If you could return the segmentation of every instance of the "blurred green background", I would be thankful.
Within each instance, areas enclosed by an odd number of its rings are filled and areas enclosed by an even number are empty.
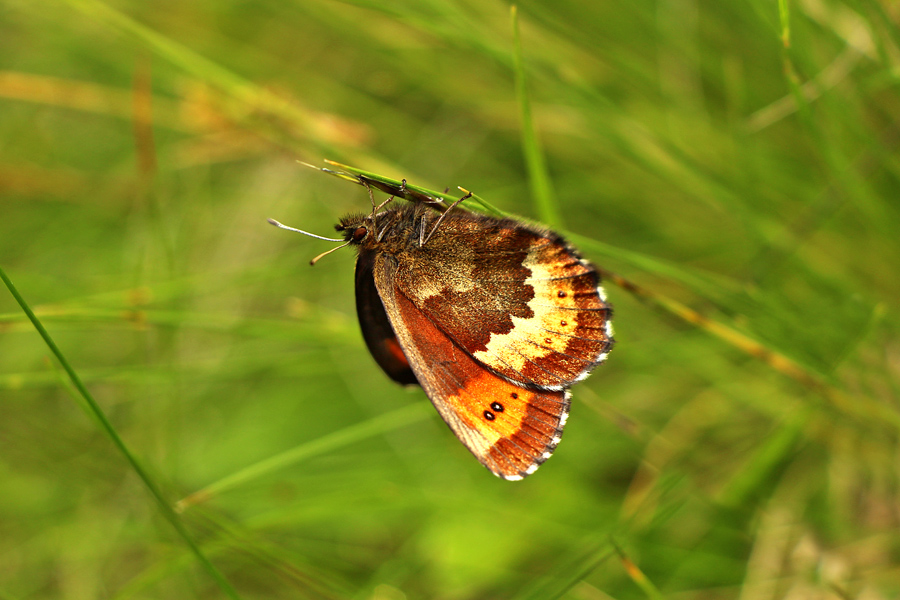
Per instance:
[[[872,0],[521,2],[518,15],[532,110],[553,188],[548,209],[536,206],[523,151],[510,7],[502,2],[463,0],[405,2],[269,1],[0,0],[0,262],[168,503],[177,506],[186,537],[176,532],[137,473],[97,422],[9,292],[0,296],[0,598],[313,598],[373,600],[535,598],[891,598],[900,595],[898,384],[900,35],[897,3]],[[328,236],[340,215],[369,206],[363,189],[301,166],[331,159],[433,189],[467,187],[508,213],[555,222],[592,261],[640,286],[638,290],[609,285],[618,343],[608,362],[576,388],[567,432],[555,456],[533,476],[517,484],[494,478],[455,439],[419,390],[404,390],[387,379],[367,354],[355,319],[352,250],[340,251],[311,268],[307,261],[331,244],[273,229],[266,217]],[[189,549],[189,537],[222,575],[219,581]]]

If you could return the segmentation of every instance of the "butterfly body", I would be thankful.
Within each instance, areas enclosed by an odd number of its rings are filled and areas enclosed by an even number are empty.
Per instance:
[[[595,269],[557,234],[513,219],[500,219],[454,209],[445,214],[419,201],[343,218],[336,228],[358,251],[356,271],[357,310],[364,338],[375,360],[392,379],[403,384],[419,384],[458,438],[494,475],[513,480],[527,476],[549,457],[558,443],[569,411],[569,386],[587,376],[591,369],[604,360],[612,345],[611,310],[606,301]]]

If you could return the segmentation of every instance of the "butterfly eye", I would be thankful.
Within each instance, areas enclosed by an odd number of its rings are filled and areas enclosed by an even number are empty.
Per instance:
[[[352,235],[353,241],[358,242],[360,241],[367,235],[368,231],[366,227],[360,226],[355,229]]]

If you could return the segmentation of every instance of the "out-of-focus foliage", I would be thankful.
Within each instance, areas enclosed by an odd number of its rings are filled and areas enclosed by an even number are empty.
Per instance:
[[[475,0],[379,3],[324,0],[179,2],[3,0],[0,4],[0,264],[36,312],[120,435],[179,513],[191,537],[242,598],[426,599],[565,598],[891,598],[900,594],[898,436],[900,164],[900,38],[897,5],[869,0],[524,2],[517,8],[530,102],[563,228],[591,260],[640,288],[610,286],[618,344],[609,361],[578,387],[564,439],[551,461],[521,484],[496,480],[456,441],[419,391],[395,387],[368,357],[355,320],[351,250],[307,264],[330,244],[273,229],[268,217],[326,236],[340,215],[369,207],[364,190],[299,165],[331,159],[433,189],[465,187],[507,212],[539,219],[523,157],[509,5]],[[90,415],[15,301],[2,289],[0,303],[0,598],[220,598],[225,593],[161,515],[142,481]]]

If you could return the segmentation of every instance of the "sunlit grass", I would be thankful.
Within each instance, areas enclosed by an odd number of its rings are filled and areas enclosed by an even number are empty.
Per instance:
[[[898,589],[897,332],[900,208],[896,143],[898,31],[890,9],[874,3],[520,3],[517,46],[508,5],[470,2],[415,2],[153,3],[70,0],[51,6],[8,2],[0,20],[0,265],[59,348],[56,358],[13,296],[0,294],[0,441],[0,598],[217,598],[231,589],[242,598],[401,598],[894,597]],[[477,196],[469,207],[561,224],[567,237],[607,273],[618,344],[607,363],[578,387],[564,440],[550,462],[520,485],[495,479],[452,437],[421,392],[393,386],[367,355],[355,322],[352,251],[341,251],[308,265],[329,243],[280,233],[265,222],[270,217],[328,237],[340,215],[369,206],[365,189],[300,165],[339,169],[325,159],[455,200],[459,185]]]

